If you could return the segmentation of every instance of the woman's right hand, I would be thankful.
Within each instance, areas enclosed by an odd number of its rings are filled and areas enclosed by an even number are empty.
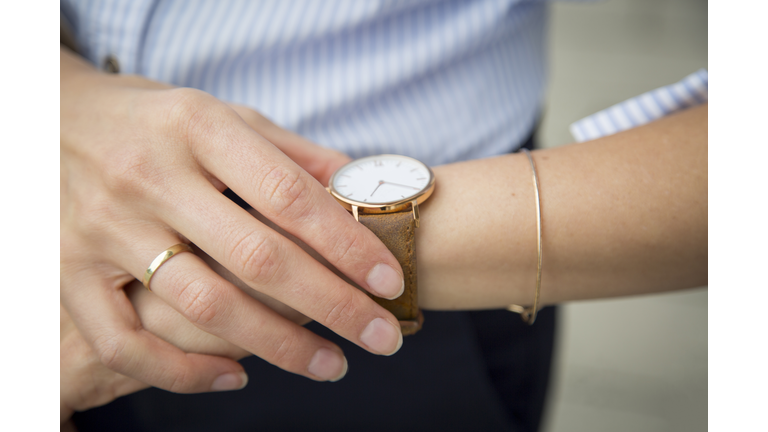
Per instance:
[[[64,48],[61,55],[61,301],[82,335],[107,367],[144,383],[175,392],[198,392],[239,388],[243,385],[241,365],[231,359],[203,354],[188,354],[144,330],[123,288],[135,279],[141,279],[150,262],[163,250],[182,241],[194,243],[255,290],[285,304],[371,352],[386,355],[396,352],[402,342],[398,322],[392,315],[285,238],[271,230],[220,193],[229,187],[273,223],[309,245],[352,281],[380,297],[395,298],[402,290],[402,269],[383,244],[336,203],[315,178],[323,180],[348,159],[283,130],[247,108],[233,108],[198,90],[172,88],[137,77],[101,74]],[[317,380],[339,379],[346,369],[342,351],[335,345],[283,317],[215,273],[195,254],[182,253],[160,266],[151,282],[152,292],[199,328],[287,370]]]

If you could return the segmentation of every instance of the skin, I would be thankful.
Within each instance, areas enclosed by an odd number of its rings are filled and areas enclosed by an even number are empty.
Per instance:
[[[181,242],[192,242],[222,264],[253,290],[280,301],[375,354],[390,355],[398,350],[403,341],[396,318],[347,281],[390,299],[403,291],[402,271],[394,257],[374,235],[359,224],[331,198],[320,183],[349,158],[318,146],[295,134],[282,130],[249,108],[229,106],[206,94],[192,89],[177,89],[139,77],[103,74],[66,49],[61,49],[61,302],[85,339],[109,369],[171,392],[195,392],[240,388],[246,383],[241,365],[231,360],[208,355],[190,355],[142,329],[140,320],[123,289],[135,279],[141,280],[148,265],[162,250]],[[344,356],[339,347],[286,319],[218,275],[195,254],[181,253],[160,267],[151,281],[152,292],[202,330],[233,343],[283,369],[318,381],[339,379],[346,372]],[[228,186],[273,223],[304,241],[348,278],[346,282],[285,237],[257,220],[221,194]],[[389,277],[371,279],[374,268],[384,268]]]
[[[75,411],[82,411],[108,403],[117,398],[148,387],[147,384],[114,371],[101,362],[98,355],[78,330],[65,308],[60,306],[60,416],[63,430],[75,430],[69,419]],[[207,355],[225,357],[235,360],[247,356],[248,352],[219,338],[205,332],[196,327],[159,298],[146,291],[137,280],[125,288],[141,319],[142,330],[171,343],[186,352],[185,356],[198,355]]]
[[[149,385],[179,392],[209,391],[218,376],[243,372],[234,360],[252,352],[286,370],[315,379],[324,379],[308,372],[307,366],[319,348],[341,351],[298,325],[314,318],[364,347],[358,336],[374,316],[394,323],[394,319],[350,285],[352,281],[366,289],[365,272],[378,262],[392,263],[393,258],[380,250],[377,241],[361,233],[353,254],[334,254],[325,243],[331,240],[264,205],[257,197],[242,193],[262,214],[228,216],[221,208],[237,213],[226,201],[198,202],[194,197],[206,188],[217,192],[246,180],[214,175],[229,163],[234,172],[253,172],[247,165],[254,146],[294,172],[308,172],[307,189],[330,216],[325,228],[340,224],[345,232],[359,228],[322,188],[333,171],[348,160],[281,129],[245,107],[227,107],[198,92],[173,89],[135,77],[118,77],[101,75],[66,51],[62,53],[62,421],[75,410],[87,409]],[[544,256],[541,295],[543,304],[681,289],[707,285],[707,105],[703,105],[626,132],[585,143],[533,152],[540,180]],[[509,155],[435,167],[437,189],[421,209],[421,225],[417,232],[420,307],[437,310],[472,310],[533,303],[536,261],[535,210],[530,165],[524,155]],[[246,262],[231,259],[236,244],[216,241],[237,229],[239,222],[253,227],[256,220],[281,239],[282,261],[303,263],[286,269],[276,288],[248,276]],[[175,257],[158,270],[149,293],[136,282],[158,251],[187,237],[203,250]],[[206,314],[194,314],[177,286],[198,286],[195,298],[210,299]],[[235,150],[236,158],[203,164],[229,142],[246,140],[254,144]],[[169,116],[187,114],[186,121],[172,120],[173,131],[184,136],[179,145],[164,127],[138,127]],[[126,156],[123,146],[107,146],[116,137],[133,137],[142,150]],[[179,209],[191,208],[209,223],[195,229],[191,216],[178,216]],[[207,110],[174,110],[178,104],[202,104]],[[120,113],[127,124],[111,122],[117,108],[133,108]],[[297,302],[298,294],[321,293],[323,297]],[[310,290],[301,284],[306,280],[321,281]],[[230,127],[196,129],[199,124]],[[145,156],[154,148],[164,149],[150,158]],[[123,361],[132,356],[143,358],[142,362]],[[147,237],[165,239],[146,245]],[[159,144],[175,143],[169,151]]]
[[[541,298],[544,304],[666,291],[707,285],[707,106],[703,105],[632,130],[590,142],[534,152],[541,188],[544,256]],[[460,310],[500,308],[513,303],[530,304],[533,298],[536,266],[535,210],[530,165],[524,155],[517,154],[435,167],[437,191],[421,208],[421,225],[417,232],[420,307],[435,310]],[[148,386],[108,369],[77,330],[62,307],[61,418],[65,422],[74,411],[93,407]],[[194,326],[169,305],[134,281],[125,291],[138,315],[142,329],[180,348],[189,355],[206,354],[239,359],[250,353]],[[309,319],[277,301],[252,291],[248,285],[200,251],[196,252],[216,272],[293,322],[304,325]],[[297,238],[284,234],[326,267],[331,265]],[[270,225],[268,219],[252,210],[250,214]],[[488,211],[490,202],[497,211]]]
[[[707,285],[707,202],[707,105],[705,104],[631,130],[588,142],[532,152],[540,182],[543,251],[541,299],[544,305],[577,300],[632,295]],[[461,310],[501,308],[513,304],[532,305],[535,290],[537,250],[535,201],[530,164],[523,153],[435,167],[436,191],[421,207],[421,226],[417,231],[419,302],[424,309]]]
[[[75,411],[82,411],[108,403],[119,397],[150,387],[145,383],[116,372],[105,365],[78,329],[69,313],[61,305],[60,310],[60,417],[63,430],[75,430],[70,418]],[[138,281],[133,281],[123,289],[139,319],[142,332],[147,332],[183,351],[186,356],[203,355],[223,357],[235,361],[252,354],[247,351],[198,328],[159,297],[146,290]],[[196,249],[196,254],[217,273],[244,292],[268,306],[282,317],[299,325],[306,324],[310,319],[285,305],[251,289],[247,285],[201,250]],[[324,259],[298,239],[285,233],[290,240],[295,242],[318,260]],[[270,222],[251,209],[251,214],[268,224]]]

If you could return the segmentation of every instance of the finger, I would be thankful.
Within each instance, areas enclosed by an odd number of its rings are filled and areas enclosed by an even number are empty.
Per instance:
[[[118,397],[129,394],[147,387],[144,383],[113,371],[109,369],[100,362],[94,351],[88,344],[75,326],[65,308],[61,305],[60,310],[61,323],[60,362],[60,409],[61,421],[67,420],[75,411],[82,411],[111,402]]]
[[[216,191],[209,185],[200,184],[180,191],[176,196],[180,211],[168,214],[167,224],[178,228],[180,232],[254,289],[290,306],[349,340],[375,353],[389,355],[397,351],[402,342],[399,324],[395,317],[359,290],[346,283],[295,244],[266,227],[247,212]],[[228,311],[251,303],[252,299],[216,275],[208,267],[191,265],[191,254],[182,254],[165,263],[155,274],[151,287],[178,311],[191,310],[186,316],[207,331],[221,336],[251,351],[253,344],[243,345],[234,339],[236,333],[253,328],[252,321],[256,310],[238,316],[228,316]],[[191,308],[189,297],[206,301]],[[211,327],[211,321],[221,322],[232,327]],[[192,286],[188,293],[177,292],[187,285]],[[143,260],[148,263],[156,252],[151,252]],[[204,310],[204,316],[190,312]],[[259,336],[248,333],[243,338]],[[212,285],[219,285],[218,291],[213,289]]]
[[[279,150],[230,112],[210,110],[207,115],[214,116],[201,126],[196,122],[188,136],[200,164],[263,215],[313,248],[358,285],[378,296],[391,299],[399,296],[404,288],[402,269],[395,258],[372,232],[360,224],[330,196],[323,187]],[[197,218],[188,228],[201,229],[206,221]],[[193,185],[178,187],[177,194],[187,190],[201,190]],[[194,211],[202,204],[208,208],[213,202],[197,201]],[[228,250],[235,248],[237,244],[226,244]],[[226,228],[239,230],[242,224]]]
[[[153,292],[199,329],[230,342],[283,369],[316,380],[338,380],[346,373],[346,361],[340,348],[310,331],[286,319],[251,297],[215,273],[195,254],[183,253],[174,256],[158,268],[149,285]],[[177,240],[157,235],[148,239],[145,247],[133,249],[146,255],[143,261],[151,261],[152,250],[161,250],[159,244],[167,244]],[[135,262],[125,264],[133,267],[132,272],[141,273]],[[180,343],[189,344],[189,340],[179,340]]]
[[[175,310],[156,294],[149,291],[138,281],[136,280],[124,288],[126,293],[138,315],[144,328],[187,353],[205,354],[222,356],[238,360],[252,354],[247,351],[225,340],[204,331],[197,327]]]
[[[143,329],[131,305],[122,289],[114,289],[100,274],[80,272],[77,280],[84,289],[71,291],[66,298],[65,306],[71,315],[78,317],[78,329],[105,366],[119,373],[156,387],[179,393],[191,393],[240,389],[247,383],[247,377],[240,364],[230,359],[200,354],[187,354]]]
[[[273,144],[292,160],[316,179],[323,185],[328,185],[331,175],[340,167],[351,161],[349,157],[342,153],[335,150],[323,147],[294,132],[281,128],[256,111],[240,105],[229,104],[251,128]]]
[[[312,321],[312,320],[293,308],[261,292],[254,290],[239,278],[203,251],[197,248],[196,253],[212,270],[247,294],[287,319],[302,326]],[[314,251],[308,252],[314,258],[323,260],[321,256],[313,255]],[[288,239],[290,242],[295,240]]]

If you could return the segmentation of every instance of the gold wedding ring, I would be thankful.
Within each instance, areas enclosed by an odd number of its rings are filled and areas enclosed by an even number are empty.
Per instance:
[[[158,255],[152,262],[144,274],[143,283],[147,290],[151,291],[150,286],[150,282],[155,272],[167,261],[172,257],[180,253],[185,252],[194,253],[193,249],[187,244],[181,243],[170,247]]]

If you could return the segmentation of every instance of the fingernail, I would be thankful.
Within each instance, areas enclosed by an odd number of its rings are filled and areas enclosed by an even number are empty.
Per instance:
[[[371,289],[379,296],[388,299],[393,299],[398,297],[404,292],[404,280],[402,276],[390,266],[383,263],[379,263],[370,271],[367,277],[366,282]]]
[[[225,391],[238,390],[244,388],[248,381],[248,375],[244,372],[237,373],[228,373],[221,375],[215,379],[211,387],[211,391]]]
[[[346,374],[348,367],[346,358],[334,351],[327,348],[320,348],[313,356],[308,367],[308,372],[320,378],[333,382],[337,381],[343,378]]]
[[[369,323],[360,336],[361,341],[370,349],[381,354],[389,356],[397,352],[402,345],[402,334],[399,328],[395,328],[392,324],[382,318],[376,318]]]

